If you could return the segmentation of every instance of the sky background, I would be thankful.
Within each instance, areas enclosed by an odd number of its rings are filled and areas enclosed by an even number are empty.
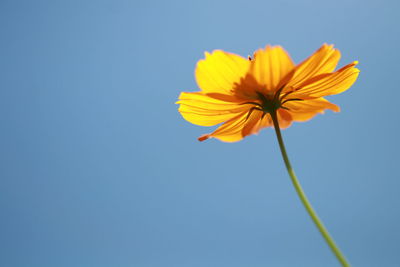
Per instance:
[[[292,163],[311,201],[333,236],[354,266],[373,267],[400,266],[400,178],[398,172],[400,74],[399,76],[400,6],[398,1],[343,0],[335,1],[175,1],[40,1],[18,1],[0,0],[0,266],[11,267],[262,267],[267,266],[326,267],[339,266],[298,200],[284,167],[273,130],[267,129],[238,143],[230,144],[212,140],[201,143],[196,138],[215,129],[191,125],[180,116],[175,103],[180,91],[198,91],[194,76],[195,63],[204,57],[204,52],[220,49],[246,56],[267,44],[281,44],[297,63],[309,56],[324,43],[332,43],[343,52],[339,67],[358,59],[361,72],[358,80],[349,91],[328,99],[342,107],[342,113],[327,112],[306,123],[296,123],[283,133]]]

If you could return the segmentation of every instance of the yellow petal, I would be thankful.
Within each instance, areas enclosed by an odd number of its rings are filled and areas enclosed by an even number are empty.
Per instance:
[[[292,94],[292,97],[300,98],[304,99],[313,98],[317,98],[325,96],[330,95],[338,94],[350,88],[352,84],[356,81],[359,73],[358,69],[353,67],[359,63],[356,61],[350,64],[349,64],[344,67],[333,73],[325,74],[321,74],[310,79],[301,84],[299,89],[295,90],[297,91]]]
[[[249,68],[250,61],[238,55],[218,50],[216,50],[212,53],[205,52],[206,58],[198,62],[195,73],[197,84],[204,93],[215,93],[232,94],[232,91],[236,84],[240,82],[240,79],[244,77]]]
[[[251,73],[247,73],[245,77],[240,79],[240,81],[235,87],[233,92],[235,97],[239,98],[243,101],[252,101],[260,99],[258,94],[265,91],[265,86],[259,84],[255,78],[253,77]]]
[[[197,92],[191,93],[186,93],[184,92],[180,94],[178,104],[180,104],[179,111],[184,118],[188,121],[194,124],[202,126],[212,126],[229,120],[236,116],[240,113],[250,109],[248,104],[242,105],[234,102],[230,102],[216,99],[208,95]]]
[[[339,112],[340,108],[336,105],[323,98],[316,99],[312,99],[308,100],[300,101],[287,102],[284,106],[288,108],[293,120],[296,121],[306,121],[314,117],[315,115],[324,113],[324,110],[329,109],[335,112]]]
[[[272,47],[267,45],[266,48],[257,50],[254,55],[254,58],[251,63],[249,74],[251,74],[259,84],[263,86],[266,92],[273,92],[279,89],[278,86],[284,78],[287,75],[294,69],[294,65],[290,57],[286,51],[282,47],[278,46]]]
[[[336,67],[341,56],[339,50],[333,48],[333,45],[324,44],[312,55],[300,64],[296,66],[293,76],[288,84],[288,86],[296,87],[303,82],[308,79],[323,73],[329,73],[333,71]]]

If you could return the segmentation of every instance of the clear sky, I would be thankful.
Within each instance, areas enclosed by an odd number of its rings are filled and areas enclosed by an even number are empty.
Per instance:
[[[398,173],[400,76],[398,72],[400,31],[399,1],[344,0],[334,1],[175,1],[90,1],[21,1],[1,0],[0,8],[0,266],[11,267],[257,267],[264,266],[333,267],[338,265],[301,205],[285,171],[273,130],[267,129],[238,143],[228,144],[213,140],[199,143],[197,137],[214,129],[192,125],[181,118],[174,103],[181,91],[198,91],[193,72],[197,61],[208,51],[221,49],[246,56],[267,44],[280,44],[288,50],[295,62],[300,62],[324,43],[332,43],[343,52],[340,67],[357,59],[361,73],[357,82],[349,91],[328,99],[342,107],[341,113],[328,112],[306,123],[297,123],[283,132],[289,155],[307,194],[337,242],[354,266],[373,267],[392,267],[400,265],[400,177]]]

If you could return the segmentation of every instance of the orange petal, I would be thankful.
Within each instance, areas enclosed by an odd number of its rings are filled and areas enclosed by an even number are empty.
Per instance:
[[[359,63],[356,61],[350,64],[349,64],[344,67],[333,73],[327,74],[321,74],[310,79],[304,82],[297,91],[292,94],[292,97],[300,98],[304,99],[324,97],[323,96],[338,94],[343,92],[350,88],[352,84],[356,81],[359,73],[359,69],[353,67]]]
[[[242,130],[246,121],[247,116],[248,112],[244,112],[231,119],[223,124],[213,132],[214,133],[204,135],[198,138],[199,141],[203,141],[209,138],[213,137],[225,142],[235,142],[240,141],[244,137],[242,133]]]
[[[290,73],[290,71],[294,69],[294,64],[287,52],[283,48],[279,46],[272,47],[267,45],[266,48],[257,50],[254,55],[254,59],[252,60],[249,72],[255,79],[260,85],[262,85],[267,92],[273,92],[279,89],[278,86],[286,75]]]
[[[264,128],[268,127],[272,127],[273,125],[273,124],[270,114],[266,114],[258,124],[257,127],[258,131]]]
[[[235,84],[239,83],[241,78],[245,76],[249,68],[250,64],[249,60],[235,54],[229,53],[220,50],[216,50],[211,53],[206,52],[205,54],[206,58],[198,62],[195,73],[197,83],[203,92],[208,93],[216,93],[231,94]]]
[[[227,142],[235,142],[239,141],[245,137],[252,134],[256,134],[262,129],[273,125],[271,118],[269,114],[262,116],[262,111],[254,110],[250,115],[246,112],[234,118],[222,125],[215,131],[213,133],[204,135],[198,138],[199,141],[203,141],[210,138],[216,138],[222,141]]]
[[[281,129],[283,129],[288,128],[292,123],[292,119],[293,121],[291,114],[287,111],[283,109],[278,109],[277,114],[279,125]]]
[[[260,130],[257,126],[261,120],[263,113],[262,111],[257,110],[253,110],[249,117],[248,118],[242,130],[242,133],[243,137],[253,134],[256,134]]]
[[[293,76],[287,86],[299,87],[297,86],[308,79],[323,73],[329,73],[333,71],[336,67],[341,56],[339,50],[333,48],[333,45],[324,44],[312,55],[300,64],[296,66]]]
[[[284,106],[288,108],[293,120],[296,121],[306,121],[312,118],[319,113],[323,114],[326,109],[329,109],[335,112],[339,112],[340,108],[336,105],[323,98],[316,99],[312,99],[308,100],[300,101],[287,102]]]
[[[180,94],[178,103],[176,104],[180,104],[179,111],[184,118],[188,121],[194,124],[202,126],[211,126],[227,121],[236,116],[240,113],[245,111],[249,109],[249,104],[241,105],[237,103],[220,100],[212,97],[208,95],[197,92],[193,93],[186,93],[184,92]]]
[[[266,114],[263,116],[261,116],[261,119],[257,121],[259,122],[253,127],[251,134],[257,134],[260,130],[264,128],[273,126],[273,123],[270,114]]]

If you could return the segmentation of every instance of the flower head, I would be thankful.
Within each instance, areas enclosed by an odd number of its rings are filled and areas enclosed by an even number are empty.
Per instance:
[[[281,128],[287,128],[295,121],[306,121],[327,109],[338,112],[340,108],[322,97],[341,93],[349,88],[357,78],[359,71],[355,66],[357,62],[355,61],[335,71],[336,66],[340,58],[340,52],[331,45],[323,44],[315,53],[298,65],[294,64],[287,52],[280,46],[268,46],[255,52],[253,58],[246,59],[238,55],[218,50],[205,54],[205,59],[199,61],[195,73],[196,79],[201,91],[197,92],[184,92],[180,94],[178,104],[180,104],[179,111],[186,120],[194,124],[204,126],[212,126],[223,123],[214,132],[199,137],[200,141],[213,137],[226,142],[236,142],[251,134],[258,133],[262,128],[274,126],[270,115],[275,114]]]

